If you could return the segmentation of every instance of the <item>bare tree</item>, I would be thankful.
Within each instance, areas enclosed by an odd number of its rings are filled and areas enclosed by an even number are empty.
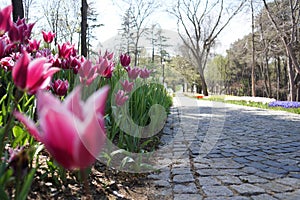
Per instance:
[[[264,6],[270,20],[278,35],[282,41],[284,45],[287,55],[290,61],[288,65],[289,83],[289,100],[294,101],[296,100],[297,94],[295,80],[300,74],[300,68],[298,60],[294,49],[298,41],[297,35],[298,31],[298,27],[300,18],[300,0],[283,0],[279,2],[273,3],[273,9],[278,10],[284,8],[284,12],[283,9],[281,15],[275,14],[271,9],[266,1],[267,0],[263,0]],[[295,71],[297,74],[296,76]]]
[[[129,7],[127,11],[129,13],[124,13],[130,18],[129,22],[133,23],[132,24],[134,43],[134,64],[137,65],[138,63],[139,43],[140,39],[145,33],[147,29],[147,20],[151,14],[155,11],[156,11],[159,6],[158,1],[156,0],[123,0]]]
[[[191,53],[195,67],[197,65],[200,76],[204,96],[208,96],[207,84],[204,75],[204,69],[206,65],[209,54],[211,49],[215,43],[217,37],[229,23],[232,19],[241,9],[245,2],[244,0],[237,5],[234,10],[229,12],[224,6],[224,0],[209,1],[209,0],[201,1],[203,0],[177,0],[177,3],[170,12],[174,16],[178,19],[178,32],[183,42],[188,48]]]
[[[55,46],[58,42],[58,38],[60,37],[59,31],[58,33],[59,27],[59,20],[61,19],[60,6],[62,2],[60,1],[50,1],[52,2],[47,1],[47,3],[42,5],[43,13],[50,27],[55,34],[56,34],[54,40]]]
[[[24,12],[25,18],[28,22],[29,18],[30,9],[34,3],[36,3],[35,0],[23,0]]]
[[[254,97],[256,96],[255,87],[255,67],[256,63],[255,58],[255,31],[254,33],[255,29],[255,20],[254,11],[253,0],[250,0],[251,13],[252,33],[252,64],[251,75],[252,91],[252,96]]]

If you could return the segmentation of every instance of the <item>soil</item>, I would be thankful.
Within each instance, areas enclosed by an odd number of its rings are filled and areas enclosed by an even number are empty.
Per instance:
[[[116,200],[147,200],[150,193],[151,184],[147,178],[147,174],[136,174],[120,172],[109,168],[101,163],[96,163],[92,168],[88,178],[88,190],[84,189],[85,185],[78,181],[75,173],[67,173],[67,177],[65,183],[58,183],[57,185],[52,177],[46,178],[42,181],[35,179],[32,185],[30,193],[28,199],[32,200],[47,199],[64,199],[68,200],[83,199]],[[38,171],[38,177],[42,176]]]

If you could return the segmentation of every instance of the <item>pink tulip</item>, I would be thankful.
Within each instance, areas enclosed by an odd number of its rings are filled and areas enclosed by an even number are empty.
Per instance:
[[[60,70],[59,68],[51,67],[51,63],[46,63],[46,58],[38,58],[32,61],[30,59],[30,55],[25,51],[17,61],[14,67],[13,66],[12,74],[13,80],[15,84],[19,89],[24,90],[31,94],[33,94],[39,89],[45,89],[49,84],[54,73],[55,73]]]
[[[124,80],[126,81],[120,82],[125,92],[129,92],[128,93],[132,91],[134,84],[134,82],[129,82],[128,80]]]
[[[12,25],[11,15],[12,11],[12,6],[10,5],[0,10],[0,37],[2,36],[9,30]]]
[[[122,90],[119,90],[115,95],[115,100],[116,104],[118,107],[123,106],[128,99],[129,97],[124,94],[126,93]]]
[[[114,56],[114,52],[109,52],[106,50],[103,57],[106,58],[111,61],[112,59],[113,61]]]
[[[80,82],[85,85],[90,85],[98,75],[96,72],[97,68],[96,66],[92,66],[92,65],[91,61],[88,60],[87,59],[79,69]]]
[[[129,65],[131,61],[131,59],[129,55],[127,54],[121,54],[120,57],[120,62],[123,67],[125,67],[129,66]]]
[[[149,70],[145,68],[141,70],[140,71],[140,75],[139,73],[140,78],[146,79],[147,78],[150,76],[151,70]]]
[[[70,170],[77,169],[83,169],[88,167],[94,163],[100,152],[106,138],[105,133],[103,113],[109,88],[106,85],[105,87],[97,91],[84,102],[81,99],[81,87],[75,88],[66,98],[64,102],[62,102],[49,92],[41,91],[37,92],[37,110],[39,118],[39,127],[35,126],[34,122],[18,112],[14,113],[15,117],[24,124],[31,135],[37,140],[43,143],[55,160],[65,168]]]
[[[42,30],[42,32],[43,38],[46,43],[51,43],[53,40],[55,36],[55,33],[52,33],[50,30],[48,33]]]
[[[96,63],[97,69],[97,73],[101,75],[102,75],[109,65],[110,63],[108,59],[107,58],[103,58],[101,55]]]
[[[140,68],[134,67],[136,68],[128,68],[127,74],[128,72],[128,77],[133,80],[137,78],[139,76],[140,72]]]

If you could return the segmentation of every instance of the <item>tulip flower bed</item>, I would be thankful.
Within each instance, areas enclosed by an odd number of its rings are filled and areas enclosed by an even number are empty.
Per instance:
[[[53,41],[55,33],[42,31],[43,41],[31,38],[31,33],[35,23],[26,23],[24,19],[19,19],[15,23],[11,21],[12,5],[0,10],[0,163],[0,199],[34,199],[57,198],[65,199],[71,196],[88,196],[97,193],[97,198],[114,192],[114,196],[123,197],[108,187],[114,179],[125,180],[115,176],[114,168],[128,172],[142,172],[151,167],[149,163],[144,163],[143,159],[135,159],[155,150],[159,140],[159,132],[162,128],[169,108],[173,101],[163,86],[151,78],[151,71],[146,68],[130,67],[130,55],[121,54],[118,61],[113,53],[107,51],[91,61],[79,55],[73,45],[68,42],[54,45]],[[136,181],[135,176],[130,177]]]

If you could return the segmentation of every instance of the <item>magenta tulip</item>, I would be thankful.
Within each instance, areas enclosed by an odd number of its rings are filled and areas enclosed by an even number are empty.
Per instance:
[[[4,35],[10,28],[12,25],[11,14],[12,10],[12,6],[10,6],[12,5],[8,6],[0,10],[0,37]]]
[[[42,30],[42,32],[43,38],[46,43],[51,43],[53,40],[55,36],[55,33],[52,33],[50,30],[48,33]]]
[[[69,84],[67,80],[63,80],[59,79],[57,80],[55,80],[52,84],[51,86],[54,93],[55,94],[59,96],[65,96],[67,93],[69,86]]]
[[[131,59],[129,55],[127,54],[121,54],[120,57],[120,62],[123,67],[125,67],[129,66],[129,65],[131,61]]]
[[[8,33],[8,35],[11,41],[15,43],[21,42],[19,43],[27,43],[31,36],[31,33],[33,28],[35,24],[33,23],[26,23],[25,18],[22,19],[18,18],[17,22],[12,24],[12,25]]]
[[[48,63],[46,63],[46,58],[38,58],[32,61],[30,59],[30,55],[25,51],[17,61],[15,65],[12,70],[12,74],[13,80],[15,84],[18,88],[27,92],[30,94],[34,94],[38,89],[44,89],[50,84],[53,74],[60,70],[60,69],[55,67],[51,67],[52,64]]]
[[[58,44],[58,50],[59,58],[61,58],[66,59],[70,57],[74,49],[74,46],[69,44],[70,43],[64,43],[61,45]]]
[[[41,41],[37,41],[36,39],[31,39],[33,40],[28,40],[29,44],[28,45],[27,50],[29,53],[36,52],[38,51],[40,44]]]
[[[1,59],[0,60],[0,67],[4,69],[6,71],[11,71],[13,67],[14,63],[13,59],[10,57],[5,57]]]
[[[81,87],[75,88],[66,98],[64,102],[62,102],[49,92],[41,91],[37,92],[37,110],[39,118],[39,128],[35,126],[34,122],[18,112],[14,113],[15,117],[24,124],[31,135],[36,139],[44,144],[46,148],[56,161],[65,168],[70,170],[77,169],[83,169],[88,167],[94,163],[102,148],[106,139],[105,133],[103,113],[109,88],[106,85],[105,87],[97,91],[84,102],[81,99]]]
[[[113,73],[114,67],[114,63],[111,63],[111,66],[110,64],[102,74],[103,77],[106,78],[111,78]]]

